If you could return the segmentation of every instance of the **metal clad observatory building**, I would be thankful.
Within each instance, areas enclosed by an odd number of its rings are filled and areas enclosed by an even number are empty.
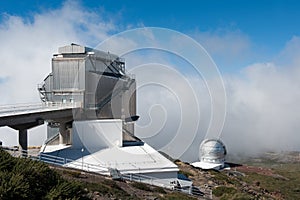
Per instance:
[[[60,47],[58,53],[53,56],[52,61],[52,72],[44,79],[44,83],[40,84],[38,88],[41,96],[41,100],[45,102],[58,103],[74,103],[81,105],[82,111],[73,114],[76,120],[99,119],[127,119],[136,116],[136,96],[135,92],[136,86],[135,79],[125,74],[125,65],[124,60],[115,55],[74,44],[68,46]],[[48,137],[53,135],[50,128],[56,128],[58,124],[50,121],[49,126]],[[133,135],[133,124],[124,126],[126,131]],[[64,119],[66,120],[58,123],[67,123],[69,119]],[[67,141],[62,142],[66,143]]]
[[[59,47],[58,54],[54,54],[52,60],[52,71],[38,87],[41,99],[46,104],[69,104],[76,105],[72,116],[56,119],[47,119],[47,139],[41,149],[41,153],[56,157],[60,157],[64,159],[63,166],[78,168],[91,171],[91,166],[98,166],[93,171],[105,174],[109,173],[109,169],[116,169],[123,174],[134,173],[165,179],[167,183],[177,178],[178,169],[176,165],[164,157],[154,149],[134,136],[134,122],[139,118],[136,115],[136,82],[133,76],[126,74],[124,60],[113,54],[104,52],[75,44]]]

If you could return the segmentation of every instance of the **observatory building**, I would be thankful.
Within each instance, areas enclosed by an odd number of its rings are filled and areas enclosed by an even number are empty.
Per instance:
[[[200,148],[200,161],[198,162],[190,163],[195,167],[196,167],[204,169],[216,169],[218,170],[224,168],[226,154],[227,154],[225,146],[222,142],[222,141],[215,139],[206,139],[201,143]]]
[[[177,180],[178,167],[150,146],[139,139],[134,135],[134,127],[135,121],[139,118],[136,114],[136,82],[134,77],[126,73],[124,60],[116,55],[89,48],[74,44],[60,47],[57,54],[53,55],[52,62],[52,71],[38,87],[40,94],[41,100],[46,104],[73,105],[72,114],[61,118],[47,118],[47,139],[41,149],[41,153],[49,155],[48,159],[52,158],[51,161],[69,167],[77,168],[104,174],[109,174],[111,169],[115,169],[122,174],[140,174],[144,176],[156,177],[161,180],[166,180],[165,183],[170,183],[170,180]]]
[[[122,121],[122,127],[124,135],[134,136],[134,127],[133,123],[125,123],[137,120],[136,111],[136,84],[135,79],[125,73],[125,64],[124,60],[113,54],[107,53],[74,44],[68,46],[60,47],[57,54],[52,57],[52,71],[38,87],[40,94],[41,100],[47,104],[67,104],[75,105],[81,109],[74,109],[72,117],[57,120],[57,119],[48,120],[48,131],[47,135],[48,139],[55,143],[54,141],[55,135],[59,136],[59,144],[71,144],[71,130],[73,121],[79,121],[113,119],[118,119]]]

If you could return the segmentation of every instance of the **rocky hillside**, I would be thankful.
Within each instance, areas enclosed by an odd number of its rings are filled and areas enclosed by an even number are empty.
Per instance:
[[[298,154],[291,152],[284,155],[266,154],[259,157],[254,157],[243,161],[243,164],[235,164],[229,163],[230,169],[226,169],[221,171],[207,170],[198,169],[191,166],[178,160],[174,162],[180,167],[180,172],[184,174],[192,180],[195,186],[198,186],[205,195],[199,199],[298,199],[300,196],[300,163],[297,159]],[[195,197],[172,191],[140,183],[116,181],[111,180],[110,178],[95,174],[86,173],[82,173],[78,171],[62,169],[57,169],[66,179],[74,179],[82,182],[86,189],[89,190],[89,196],[93,199],[170,199],[197,199]],[[281,160],[284,156],[284,161]]]
[[[87,197],[91,199],[100,200],[123,199],[163,199],[161,200],[168,199],[197,199],[191,196],[158,187],[136,182],[121,181],[117,181],[113,180],[109,177],[103,176],[98,174],[81,172],[76,170],[54,167],[64,178],[70,181],[81,182],[83,186],[87,192]]]
[[[284,152],[282,153],[268,153],[255,157],[244,159],[241,164],[235,164],[229,163],[230,169],[226,169],[219,172],[210,170],[208,171],[197,169],[185,163],[178,161],[176,162],[179,166],[182,172],[192,179],[195,186],[200,186],[205,195],[206,198],[221,199],[300,199],[300,156],[299,152]]]

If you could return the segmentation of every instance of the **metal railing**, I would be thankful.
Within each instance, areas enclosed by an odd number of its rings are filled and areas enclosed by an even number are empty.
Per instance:
[[[149,176],[141,174],[135,173],[137,174],[131,173],[127,173],[129,174],[121,174],[121,178],[125,180],[131,181],[140,182],[152,185],[158,186],[169,189],[173,189],[173,185],[171,184],[170,183],[170,178],[168,181],[154,177]]]
[[[45,102],[41,103],[38,103],[22,104],[4,105],[0,105],[0,116],[4,116],[14,114],[19,114],[35,111],[47,111],[59,109],[76,108],[82,107],[82,106],[81,102]]]
[[[90,172],[96,172],[102,174],[107,174],[109,169],[101,165],[92,164],[81,161],[71,159],[42,153],[38,153],[37,155],[33,154],[31,151],[27,150],[18,150],[18,148],[2,147],[2,149],[7,151],[11,153],[12,156],[17,157],[25,157],[43,162],[54,165],[57,165],[65,167],[69,167],[79,169]]]
[[[173,190],[191,195],[199,196],[203,196],[205,194],[199,190],[201,189],[197,187],[192,185],[190,186],[185,186],[181,187],[180,185],[174,184],[178,181],[171,181],[174,183],[168,182],[171,180],[169,179],[161,179],[154,177],[149,176],[141,174],[134,174],[131,173],[127,174],[121,174],[121,178],[125,180],[131,181],[140,182],[156,186],[159,186],[168,189]]]
[[[45,146],[43,150],[42,149],[42,153],[43,151],[46,147],[46,145],[47,145],[55,140],[59,138],[59,134],[60,134],[58,131],[57,133],[50,137],[46,139],[46,141],[44,143]]]
[[[65,158],[57,156],[50,155],[48,154],[40,153],[38,156],[38,160],[49,164],[58,165],[65,167],[80,169],[84,171],[90,172],[94,172],[102,174],[106,174],[108,173],[108,169],[100,165],[92,164],[81,161]]]
[[[67,159],[65,159],[65,163],[64,166],[73,168],[80,169],[84,171],[91,172],[93,172],[101,174],[106,174],[106,176],[109,172],[109,169],[105,167],[100,164],[99,165],[87,163],[82,161],[82,162],[77,160]]]
[[[173,190],[184,193],[191,195],[198,196],[204,196],[204,194],[205,193],[201,192],[200,188],[192,185],[193,186],[183,187],[174,187],[174,189]]]

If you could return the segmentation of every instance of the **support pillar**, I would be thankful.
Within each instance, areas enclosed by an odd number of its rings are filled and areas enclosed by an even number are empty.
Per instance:
[[[27,129],[20,129],[19,132],[19,148],[21,152],[21,154],[23,157],[27,157],[28,140],[27,133]]]
[[[68,142],[68,133],[66,125],[66,123],[62,122],[60,122],[59,131],[59,144],[67,144]]]
[[[10,127],[14,129],[19,131],[18,138],[19,136],[19,150],[21,151],[21,155],[24,157],[27,157],[28,155],[28,151],[27,153],[28,147],[28,141],[27,130],[31,128],[35,127],[44,123],[44,120],[40,118],[39,117],[36,121],[20,124],[11,125]]]

